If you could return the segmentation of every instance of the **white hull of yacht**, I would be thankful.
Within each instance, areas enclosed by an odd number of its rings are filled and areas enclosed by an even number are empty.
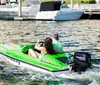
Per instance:
[[[1,18],[6,19],[10,19],[18,16],[18,9],[19,11],[18,6],[15,7],[7,8],[8,7],[2,8],[0,8],[0,19],[3,19]],[[22,7],[22,17],[35,17],[35,16],[37,12],[38,11],[34,10],[34,7],[36,6],[32,6],[28,7]]]
[[[42,2],[40,5],[40,9],[36,16],[36,19],[39,20],[56,20],[54,21],[59,20],[74,20],[81,19],[79,18],[83,15],[84,11],[80,9],[73,9],[68,7],[65,2],[61,1],[51,1],[47,2]]]
[[[81,19],[79,18],[83,15],[83,11],[81,10],[76,10],[68,8],[67,10],[61,11],[42,11],[37,13],[36,18],[38,20],[56,20],[54,21],[59,20],[74,20]]]

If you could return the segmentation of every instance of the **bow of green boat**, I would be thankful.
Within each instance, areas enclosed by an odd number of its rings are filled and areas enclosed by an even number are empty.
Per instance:
[[[35,66],[39,68],[40,68],[50,71],[54,72],[59,71],[65,70],[68,69],[68,68],[70,65],[71,64],[67,61],[71,60],[69,61],[73,60],[73,56],[69,54],[65,53],[58,53],[55,55],[45,54],[43,58],[40,59],[33,56],[29,56],[27,53],[30,48],[34,49],[34,44],[25,45],[21,45],[7,44],[1,44],[0,47],[0,53],[4,54],[2,55],[7,55],[5,56],[13,61],[18,61],[19,63],[18,62],[19,66],[21,63],[29,64],[27,65]]]
[[[95,29],[97,30],[95,31],[100,33],[100,29]]]

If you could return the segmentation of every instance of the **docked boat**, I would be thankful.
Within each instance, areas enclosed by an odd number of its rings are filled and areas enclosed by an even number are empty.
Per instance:
[[[79,18],[83,15],[84,11],[80,9],[73,9],[68,7],[65,2],[61,1],[49,1],[47,2],[41,2],[40,6],[40,10],[39,11],[36,15],[36,19],[39,20],[56,20],[54,21],[59,20],[74,20],[81,19]]]
[[[4,57],[11,63],[15,65],[29,68],[37,71],[50,72],[56,72],[60,71],[69,70],[69,67],[72,60],[73,62],[73,56],[69,54],[65,53],[58,53],[55,55],[45,54],[43,58],[39,59],[41,58],[37,58],[33,56],[29,56],[27,53],[29,49],[30,48],[34,49],[34,44],[23,45],[7,44],[1,44],[0,47],[0,53],[6,56]]]
[[[0,8],[0,18],[4,18],[2,19],[6,18],[4,19],[10,19],[18,16],[18,7],[13,7],[9,8]],[[23,9],[22,15],[23,17],[28,16],[32,16],[30,13],[31,9],[28,7],[29,8],[26,7],[21,8]]]
[[[18,17],[19,11],[20,10],[21,10],[20,15],[24,18],[25,18],[29,17],[30,19],[30,17],[33,18],[35,17],[37,12],[38,12],[39,6],[39,2],[35,2],[36,0],[31,1],[31,4],[24,4],[25,3],[21,4],[21,8],[19,10],[19,6],[17,5],[19,5],[17,1],[16,3],[17,0],[10,0],[9,4],[3,5],[0,6],[0,19],[13,19],[17,17]],[[28,3],[28,1],[26,2]],[[34,3],[34,4],[33,5],[33,3]]]

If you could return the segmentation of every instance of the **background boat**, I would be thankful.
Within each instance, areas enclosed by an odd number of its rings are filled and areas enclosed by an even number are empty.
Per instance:
[[[10,2],[9,2],[4,5],[0,5],[0,19],[14,19],[14,17],[17,17],[19,12],[19,5],[17,0],[10,0]],[[28,0],[24,1],[23,0],[22,4],[21,8],[20,8],[22,12],[21,17],[34,17],[36,14],[39,8],[38,6],[39,2],[34,0],[35,1],[26,1]],[[37,10],[37,11],[36,12],[36,10]]]
[[[61,1],[50,1],[46,2],[42,2],[40,5],[40,9],[36,16],[36,19],[41,20],[56,20],[54,21],[59,20],[75,20],[80,19],[80,18],[83,14],[84,11],[80,9],[73,9],[68,7],[65,2]]]

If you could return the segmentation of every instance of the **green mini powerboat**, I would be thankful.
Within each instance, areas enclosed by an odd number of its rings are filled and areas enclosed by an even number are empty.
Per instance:
[[[43,58],[40,59],[33,56],[29,56],[27,53],[30,48],[32,48],[34,51],[34,48],[35,44],[22,45],[10,44],[1,44],[0,47],[0,53],[6,56],[5,57],[5,58],[12,63],[16,65],[30,68],[36,70],[38,67],[39,71],[40,69],[51,72],[56,72],[66,70],[68,70],[70,65],[71,61],[73,61],[74,58],[72,57],[74,56],[67,53],[58,53],[55,55],[45,54]]]
[[[100,29],[95,29],[97,30],[95,31],[100,33]]]

